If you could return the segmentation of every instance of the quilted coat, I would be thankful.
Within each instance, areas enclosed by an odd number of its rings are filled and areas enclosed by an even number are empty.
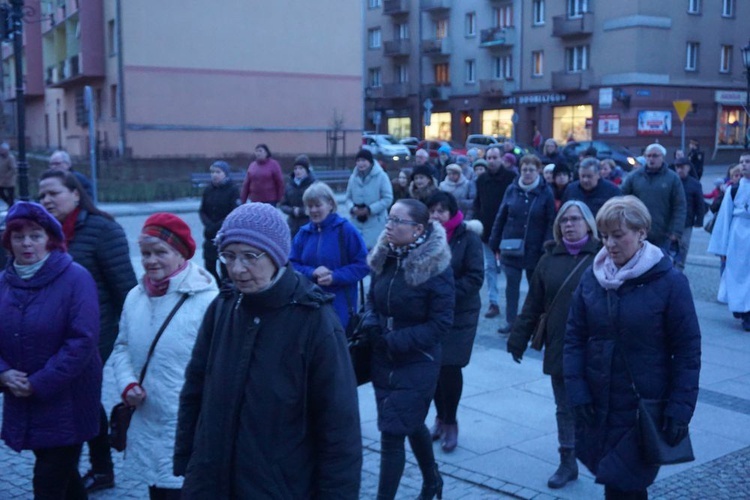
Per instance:
[[[398,435],[410,435],[423,425],[435,390],[442,359],[441,340],[446,337],[453,323],[455,296],[453,272],[450,266],[451,256],[443,227],[433,221],[427,240],[404,256],[396,256],[390,249],[384,232],[367,259],[372,270],[372,280],[366,307],[371,320],[380,323],[385,344],[373,352],[372,381],[375,391],[378,414],[378,427],[380,431]]]
[[[597,282],[591,267],[586,270],[573,298],[565,338],[563,365],[566,388],[571,406],[593,403],[596,410],[596,423],[591,427],[576,423],[576,452],[578,457],[595,476],[596,482],[626,491],[646,489],[658,474],[658,467],[646,465],[641,459],[636,428],[636,414],[637,402],[625,364],[631,368],[634,383],[643,398],[668,400],[665,415],[686,423],[691,420],[698,396],[701,348],[701,337],[693,300],[687,278],[674,268],[666,256],[642,276],[626,281],[617,290],[606,290]]]
[[[126,469],[141,482],[165,488],[181,488],[182,479],[171,474],[180,391],[185,381],[184,375],[205,311],[218,293],[214,279],[206,270],[189,261],[187,269],[171,279],[166,295],[159,297],[148,297],[142,283],[128,293],[120,324],[120,330],[111,359],[115,374],[117,391],[120,395],[130,383],[137,382],[152,342],[157,332],[182,295],[188,294],[188,298],[172,319],[156,345],[142,384],[147,397],[134,413],[128,433],[128,445],[126,457]]]
[[[387,174],[380,165],[376,162],[366,176],[361,176],[355,168],[347,184],[346,194],[347,210],[351,211],[354,205],[367,205],[370,211],[369,217],[363,222],[352,216],[348,219],[361,233],[368,249],[372,248],[376,243],[379,235],[385,226],[388,210],[392,206],[393,195],[391,182]]]
[[[26,372],[34,392],[30,397],[17,398],[9,391],[0,389],[4,396],[2,438],[9,447],[16,451],[73,445],[82,443],[98,435],[102,376],[102,363],[97,351],[99,328],[99,315],[96,286],[90,274],[66,253],[52,251],[45,263],[31,279],[24,280],[19,277],[11,263],[0,276],[0,373],[12,369]]]

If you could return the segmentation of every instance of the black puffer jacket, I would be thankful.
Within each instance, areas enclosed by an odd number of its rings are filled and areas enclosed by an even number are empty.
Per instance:
[[[474,200],[473,216],[481,222],[483,226],[482,242],[487,243],[489,240],[491,231],[504,195],[509,185],[513,183],[516,174],[502,167],[500,167],[495,173],[488,170],[476,179],[476,196]]]
[[[453,271],[455,287],[455,306],[453,324],[449,332],[442,340],[443,355],[442,366],[455,365],[463,367],[469,363],[477,328],[481,303],[479,292],[482,286],[484,278],[483,250],[480,236],[482,232],[482,224],[475,220],[465,222],[458,226],[455,230],[449,244],[451,251],[451,267]]]
[[[331,305],[331,298],[288,265],[283,274],[271,288],[249,296],[234,292],[221,294],[209,307],[195,345],[180,398],[174,462],[174,474],[186,476],[181,497],[188,499],[268,498],[283,499],[321,498],[358,499],[362,459],[361,436],[356,385],[343,331]]]
[[[199,210],[199,214],[201,221],[204,225],[204,234],[203,251],[205,260],[216,260],[218,257],[218,252],[213,241],[224,220],[231,211],[239,205],[239,191],[237,186],[230,180],[217,186],[211,184],[204,190],[201,203]]]
[[[310,174],[300,182],[299,185],[294,182],[293,172],[292,177],[287,182],[284,196],[278,207],[288,216],[288,223],[293,239],[302,226],[309,222],[309,218],[305,212],[303,200],[303,195],[305,191],[315,180]],[[298,208],[298,215],[294,215],[294,208]]]
[[[97,286],[100,310],[100,324],[99,351],[103,364],[107,360],[113,348],[119,329],[119,321],[125,299],[129,291],[136,286],[137,281],[130,258],[127,238],[121,226],[113,220],[101,215],[96,215],[81,209],[76,219],[73,238],[68,243],[68,252],[75,262],[87,269],[94,279]]]
[[[398,435],[410,435],[423,425],[434,393],[441,364],[441,340],[447,335],[452,324],[455,300],[453,274],[450,264],[451,256],[443,227],[432,222],[430,234],[425,242],[410,251],[406,257],[398,257],[390,250],[383,232],[367,260],[372,270],[372,280],[366,308],[372,314],[369,319],[381,325],[385,343],[373,352],[372,379],[378,408],[378,427],[380,431]]]
[[[564,246],[553,241],[546,244],[546,252],[539,261],[531,279],[529,290],[521,312],[514,323],[507,344],[508,352],[520,355],[524,353],[543,313],[547,313],[543,370],[546,375],[562,376],[563,343],[572,296],[584,272],[592,263],[599,246],[598,240],[590,239],[577,256],[571,255]],[[583,258],[587,261],[578,268],[563,290],[559,289],[568,276]],[[558,291],[560,296],[550,309]]]

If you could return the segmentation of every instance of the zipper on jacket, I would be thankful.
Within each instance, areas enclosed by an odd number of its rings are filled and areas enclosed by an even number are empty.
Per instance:
[[[392,318],[391,309],[391,292],[393,283],[395,279],[396,275],[400,269],[401,265],[401,257],[396,257],[397,261],[397,267],[389,283],[387,296],[387,300],[388,316]]]

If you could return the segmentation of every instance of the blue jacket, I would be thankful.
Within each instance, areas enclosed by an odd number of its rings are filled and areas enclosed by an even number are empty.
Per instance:
[[[2,438],[12,450],[37,449],[80,444],[98,434],[102,375],[102,365],[97,349],[99,333],[99,310],[96,285],[90,274],[66,253],[53,251],[41,269],[29,280],[20,279],[11,263],[0,277],[0,372],[15,369],[27,373],[34,393],[29,397],[16,398],[10,391],[4,390]]]
[[[368,275],[369,269],[366,261],[367,251],[363,238],[354,226],[336,213],[332,213],[319,224],[310,222],[301,227],[293,241],[289,259],[296,270],[315,283],[312,274],[317,267],[324,266],[333,271],[333,285],[321,287],[324,291],[335,295],[333,306],[345,330],[349,320],[349,309],[358,310],[357,282]],[[342,233],[346,256],[342,260],[340,238]]]
[[[372,381],[375,391],[378,414],[378,427],[381,432],[399,435],[410,435],[423,425],[436,387],[442,356],[441,341],[449,333],[454,317],[455,293],[453,271],[450,266],[451,254],[442,226],[432,223],[432,230],[426,241],[403,256],[397,256],[390,249],[383,234],[368,258],[373,274],[367,302],[368,315],[366,319],[380,325],[384,342],[373,350]]]
[[[507,188],[493,225],[489,241],[490,249],[494,252],[498,251],[501,240],[506,239],[525,239],[524,246],[524,255],[520,257],[514,257],[501,254],[502,264],[520,269],[533,270],[544,252],[543,246],[545,242],[553,238],[552,227],[555,216],[555,210],[554,197],[549,187],[540,175],[538,186],[527,192],[520,188],[518,178]],[[525,229],[528,221],[529,227]]]
[[[579,200],[585,203],[591,211],[594,216],[595,216],[604,203],[611,198],[622,195],[620,188],[610,181],[603,179],[599,179],[597,186],[589,192],[581,188],[580,181],[574,181],[567,186],[563,194],[561,201],[564,203],[570,200]]]
[[[686,423],[690,422],[697,401],[701,350],[700,330],[687,277],[673,268],[670,259],[666,257],[638,278],[627,281],[616,290],[606,290],[597,282],[591,267],[585,271],[571,304],[564,344],[563,371],[570,406],[594,403],[597,419],[594,427],[587,427],[579,422],[576,429],[576,454],[595,476],[597,482],[622,490],[638,490],[647,488],[658,474],[658,467],[645,465],[641,458],[635,425],[637,402],[625,364],[625,357],[633,375],[635,385],[644,399],[668,399],[665,415]]]

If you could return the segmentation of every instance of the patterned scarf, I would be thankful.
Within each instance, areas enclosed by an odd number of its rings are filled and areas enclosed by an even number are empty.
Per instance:
[[[431,231],[429,228],[413,242],[407,245],[399,246],[395,246],[389,242],[388,245],[391,253],[397,257],[402,258],[407,256],[410,251],[416,248],[426,241]]]

